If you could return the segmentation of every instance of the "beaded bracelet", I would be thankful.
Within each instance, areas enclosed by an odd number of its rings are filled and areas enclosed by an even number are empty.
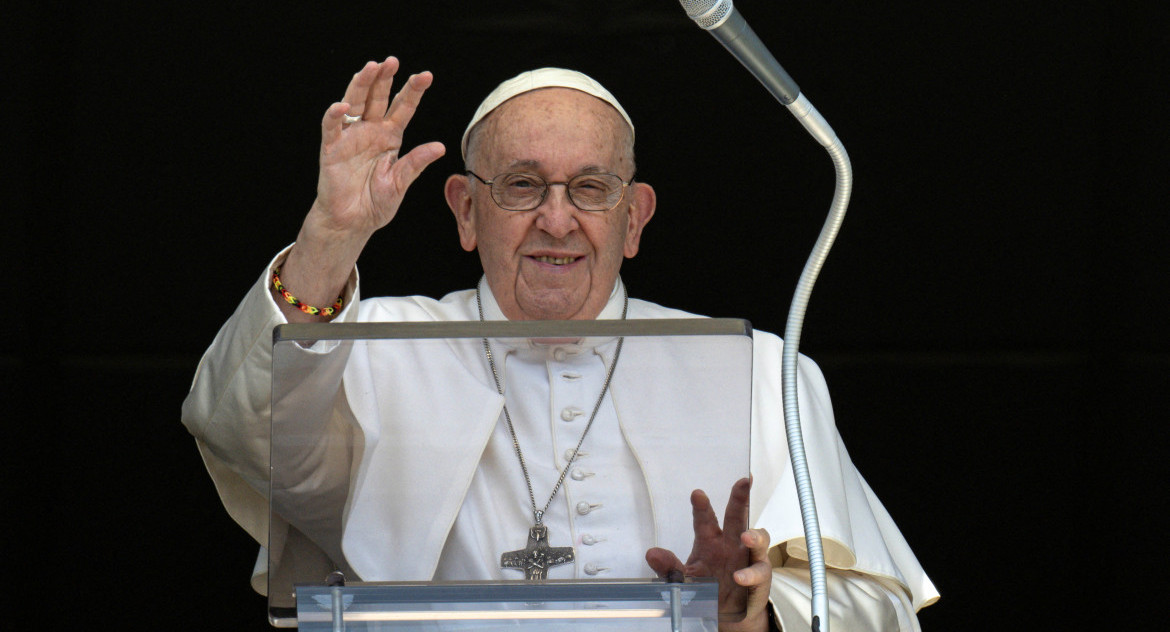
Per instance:
[[[283,285],[279,277],[280,271],[280,267],[273,269],[273,289],[279,293],[284,299],[288,303],[303,312],[310,315],[331,316],[341,310],[344,301],[343,296],[339,296],[331,307],[325,308],[320,308],[305,304],[300,301],[287,290]]]

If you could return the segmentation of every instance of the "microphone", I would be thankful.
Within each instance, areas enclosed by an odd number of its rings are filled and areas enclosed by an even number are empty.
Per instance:
[[[828,149],[839,144],[836,134],[823,117],[802,94],[797,84],[775,59],[739,12],[734,9],[732,0],[680,0],[682,7],[696,24],[709,32],[760,81],[762,85],[790,111],[817,142]]]
[[[800,89],[763,44],[739,12],[734,9],[732,0],[679,0],[690,18],[702,28],[710,32],[735,57],[784,105],[791,105],[800,95]]]

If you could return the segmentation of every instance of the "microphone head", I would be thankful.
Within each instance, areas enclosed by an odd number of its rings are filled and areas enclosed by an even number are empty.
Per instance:
[[[703,29],[710,30],[721,25],[733,11],[733,0],[680,0],[680,3],[690,18]]]

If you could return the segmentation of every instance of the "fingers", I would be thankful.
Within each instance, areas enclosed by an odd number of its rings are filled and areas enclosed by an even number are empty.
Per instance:
[[[738,480],[732,487],[725,513],[723,527],[725,532],[731,534],[740,534],[748,529],[748,511],[752,478],[746,477]]]
[[[353,77],[348,85],[342,102],[350,105],[348,113],[352,116],[364,116],[367,108],[371,93],[376,81],[386,73],[391,81],[398,68],[398,59],[389,56],[382,64],[372,61],[368,62]],[[378,111],[375,116],[380,116],[382,112]],[[387,94],[390,86],[386,84]],[[371,112],[372,117],[376,114]]]
[[[646,554],[646,561],[654,572],[660,577],[664,578],[669,576],[671,572],[685,573],[685,566],[673,552],[659,547],[655,547],[648,550]]]
[[[347,103],[340,102],[332,104],[327,110],[322,120],[322,142],[323,146],[328,146],[332,144],[337,140],[341,133],[343,120],[350,107]]]
[[[330,106],[322,122],[323,140],[326,144],[335,139],[344,128],[348,117],[358,117],[367,122],[387,121],[401,134],[416,112],[423,94],[433,84],[433,76],[429,71],[410,76],[392,102],[389,95],[399,67],[399,61],[393,56],[380,63],[371,61],[355,74],[347,87],[343,100]]]
[[[398,70],[399,64],[397,58],[389,57],[379,66],[379,70],[375,77],[372,86],[368,93],[363,114],[367,120],[377,120],[387,112],[389,97],[395,75]]]
[[[720,528],[719,523],[708,496],[701,490],[694,490],[691,495],[693,525],[696,541],[718,539],[723,532]]]
[[[408,78],[404,86],[395,96],[386,113],[386,119],[394,125],[400,128],[405,128],[413,117],[424,93],[433,84],[433,75],[427,71]]]
[[[410,76],[394,99],[390,101],[390,92],[400,64],[392,55],[382,62],[369,61],[354,75],[347,87],[343,100],[330,106],[322,119],[322,153],[329,153],[347,130],[365,130],[361,136],[364,140],[354,147],[374,150],[377,154],[389,150],[398,151],[405,128],[416,112],[423,94],[433,82],[433,76],[429,71]],[[432,148],[419,153],[417,168],[411,175],[410,180],[423,168],[443,154],[443,149],[437,155]],[[355,117],[366,125],[354,126]],[[387,169],[392,161],[382,165]],[[375,122],[382,125],[369,126]]]
[[[390,94],[394,79],[400,65],[397,59],[391,56],[381,63],[370,61],[354,76],[348,86],[342,102],[350,105],[348,115],[359,116],[368,121],[375,121],[383,117],[401,127],[405,127],[413,116],[424,92],[429,88],[433,81],[433,76],[429,71],[410,76],[400,91],[390,102]]]
[[[763,583],[770,583],[772,569],[768,551],[770,544],[770,537],[767,531],[763,529],[753,529],[741,533],[740,540],[743,545],[749,549],[749,566],[734,572],[734,579],[737,584],[747,587],[756,586]]]
[[[760,620],[764,615],[764,611],[768,606],[772,577],[772,567],[767,554],[770,543],[770,536],[765,529],[755,529],[742,533],[741,541],[750,551],[750,565],[737,571],[732,575],[735,583],[746,589],[746,600],[744,604],[744,621]]]
[[[323,146],[328,147],[339,138],[346,116],[362,116],[367,107],[367,100],[375,83],[383,74],[383,70],[389,69],[388,74],[391,80],[399,64],[395,58],[391,57],[381,64],[371,61],[366,63],[361,70],[354,74],[341,101],[333,104],[327,110],[322,121],[322,138]]]

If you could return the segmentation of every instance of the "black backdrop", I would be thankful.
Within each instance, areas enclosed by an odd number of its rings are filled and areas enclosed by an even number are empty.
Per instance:
[[[292,240],[314,194],[319,118],[364,61],[395,53],[407,72],[432,70],[437,78],[408,134],[408,144],[441,139],[451,153],[419,179],[395,223],[374,238],[361,261],[365,294],[442,294],[475,282],[478,260],[460,250],[440,190],[445,174],[459,170],[458,138],[476,103],[499,81],[531,66],[560,65],[589,72],[618,95],[638,126],[639,178],[657,186],[660,207],[624,277],[634,295],[695,312],[749,318],[758,328],[781,332],[791,291],[832,196],[832,168],[823,151],[743,69],[670,0],[512,3],[382,2],[121,8],[40,4],[12,25],[5,51],[15,141],[5,152],[15,230],[4,230],[11,340],[2,360],[17,437],[10,496],[25,503],[11,555],[64,622],[114,619],[126,628],[265,630],[263,601],[247,587],[255,546],[224,514],[178,413],[200,353],[274,252]],[[1102,3],[788,3],[741,0],[737,6],[841,136],[857,176],[849,215],[812,300],[801,350],[821,362],[834,396],[839,425],[856,461],[902,528],[944,597],[920,618],[932,630],[1045,628],[1086,619],[1136,621],[1111,600],[1124,595],[1142,609],[1166,583],[1152,539],[1163,530],[1147,497],[1163,454],[1170,357],[1166,330],[1165,185],[1152,150],[1164,142],[1161,25]]]

